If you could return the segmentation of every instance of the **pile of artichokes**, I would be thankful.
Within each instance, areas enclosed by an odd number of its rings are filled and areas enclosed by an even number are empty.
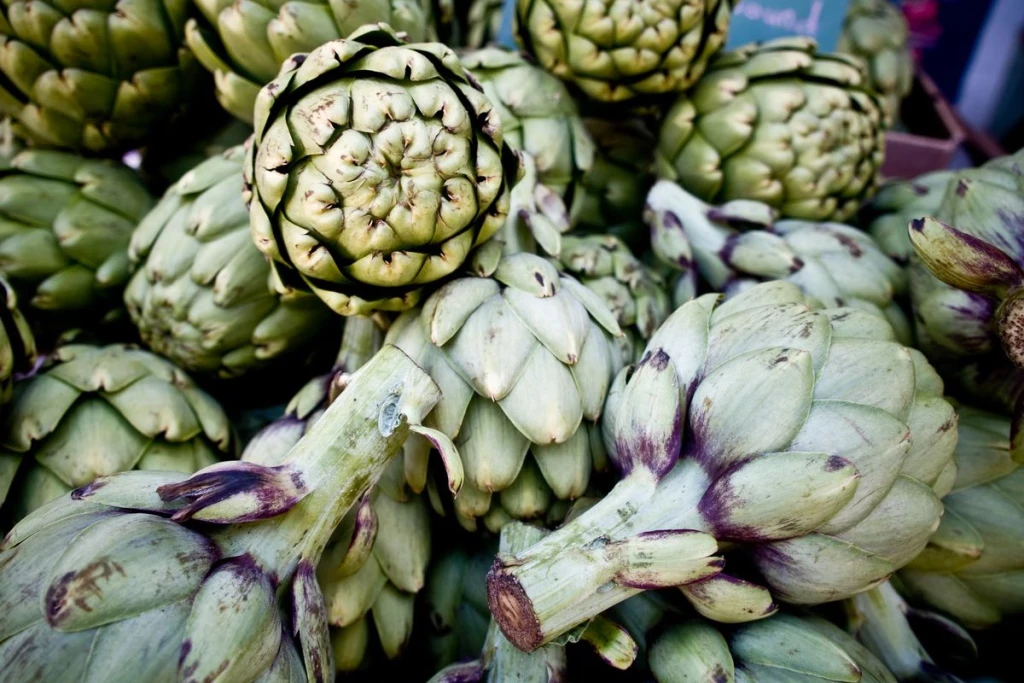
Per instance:
[[[572,682],[588,680],[762,682],[961,680],[1000,672],[981,637],[1024,614],[1024,151],[974,168],[888,182],[880,177],[887,128],[896,124],[913,76],[903,15],[883,0],[852,1],[836,53],[800,35],[725,50],[735,0],[346,0],[97,3],[6,0],[0,13],[0,365],[0,681],[305,681],[370,680]]]

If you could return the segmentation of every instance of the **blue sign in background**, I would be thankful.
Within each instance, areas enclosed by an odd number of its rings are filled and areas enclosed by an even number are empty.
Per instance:
[[[850,0],[741,0],[733,12],[727,44],[728,50],[747,43],[794,35],[805,35],[815,38],[823,51],[833,51],[837,44]]]

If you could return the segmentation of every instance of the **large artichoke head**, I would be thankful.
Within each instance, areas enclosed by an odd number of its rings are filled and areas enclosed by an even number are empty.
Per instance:
[[[426,423],[455,440],[465,471],[465,483],[454,501],[455,515],[466,528],[476,529],[479,517],[494,532],[511,518],[530,519],[544,516],[557,501],[577,499],[586,492],[592,469],[605,461],[598,424],[610,382],[621,364],[622,353],[612,338],[621,334],[613,314],[598,295],[538,256],[519,253],[477,270],[485,276],[458,278],[438,289],[422,306],[397,318],[386,339],[408,353],[441,385],[443,398]],[[421,491],[427,483],[428,442],[413,440],[406,446],[406,475],[412,490]]]
[[[516,0],[518,40],[548,71],[571,83],[588,97],[599,102],[642,106],[691,87],[703,74],[709,59],[724,45],[734,0],[599,0],[583,3],[560,0]]]
[[[197,0],[196,5],[213,30],[195,19],[190,19],[186,27],[186,40],[202,65],[214,75],[217,97],[224,108],[234,116],[248,123],[253,122],[253,108],[260,88],[277,76],[282,64],[293,54],[310,52],[324,43],[347,36],[364,24],[387,23],[414,42],[435,39],[429,0],[350,0],[346,2],[329,2],[325,0]]]
[[[332,312],[313,295],[296,291],[285,297],[272,292],[271,271],[263,254],[253,244],[249,228],[249,213],[242,198],[244,149],[240,145],[207,160],[184,175],[141,222],[132,237],[128,252],[137,269],[125,291],[125,303],[146,345],[188,371],[229,377],[237,376],[305,346],[320,335],[330,336]]]
[[[909,44],[909,32],[906,20],[900,8],[888,0],[853,0],[848,8],[837,50],[860,57],[867,63],[871,85],[882,98],[887,115],[892,122],[898,117],[902,100],[910,91],[913,84],[914,66]]]
[[[248,462],[219,463],[189,477],[169,472],[127,472],[97,481],[55,501],[21,521],[0,544],[0,653],[5,676],[15,680],[58,680],[71,671],[86,679],[109,681],[334,681],[335,675],[326,603],[315,573],[326,544],[348,510],[359,503],[408,434],[437,400],[437,387],[401,352],[387,347],[350,383],[351,395],[331,406],[279,466],[267,467]]]
[[[311,290],[341,315],[410,308],[419,300],[422,287],[453,274],[473,248],[493,236],[504,224],[509,209],[509,189],[519,173],[515,155],[504,142],[500,114],[466,74],[453,51],[438,43],[405,44],[386,26],[368,26],[346,39],[326,43],[310,53],[287,61],[278,77],[261,91],[256,107],[255,140],[246,169],[251,200],[251,225],[257,247],[273,260],[274,272],[285,286]]]
[[[0,407],[11,399],[12,384],[16,373],[29,371],[35,362],[36,356],[36,348],[33,334],[18,306],[17,295],[4,277],[0,275],[0,342]],[[7,476],[0,473],[0,481]]]
[[[960,172],[947,184],[943,198],[934,216],[916,219],[910,224],[909,233],[915,252],[911,270],[911,290],[922,346],[927,352],[947,356],[971,356],[985,353],[1000,346],[1012,363],[1024,369],[1024,245],[1021,239],[1021,227],[1024,223],[1024,155],[1024,150],[997,159],[980,168]]]
[[[881,102],[870,86],[863,62],[847,55],[819,53],[812,38],[792,37],[744,46],[716,57],[701,82],[674,102],[662,123],[656,157],[658,175],[674,181],[704,201],[719,204],[738,199],[755,199],[778,209],[784,217],[843,222],[853,216],[862,202],[874,193],[884,154],[884,118]]]
[[[10,475],[0,478],[0,493],[7,493],[16,519],[73,489],[87,485],[99,477],[135,469],[190,473],[231,455],[234,447],[230,423],[221,406],[180,370],[155,354],[118,345],[103,347],[72,345],[61,347],[51,358],[53,365],[16,385],[13,400],[0,424],[0,471]],[[20,462],[21,476],[11,495],[7,491]]]
[[[951,491],[943,500],[945,513],[941,524],[923,552],[898,574],[898,584],[911,597],[952,616],[967,626],[977,628],[994,625],[1005,616],[1024,612],[1024,480],[1021,457],[1010,448],[1011,420],[1007,417],[959,405],[959,442],[955,453],[958,474]]]
[[[47,150],[24,149],[10,137],[0,153],[0,267],[30,307],[46,311],[106,313],[120,306],[121,291],[129,278],[128,242],[138,222],[153,205],[153,198],[133,171],[118,162],[87,159],[72,153]]]
[[[6,0],[0,7],[0,109],[13,118],[18,132],[41,145],[108,154],[138,146],[167,128],[169,120],[182,113],[198,85],[199,65],[184,44],[184,31],[190,4],[157,0],[89,2],[77,0],[62,3],[32,0]]]
[[[709,206],[669,181],[658,181],[648,194],[645,214],[650,225],[653,251],[662,263],[678,275],[672,289],[678,306],[693,297],[698,289],[698,277],[713,290],[722,292],[728,297],[766,280],[788,280],[828,307],[850,306],[881,316],[889,321],[901,342],[908,344],[911,336],[910,324],[894,296],[905,291],[905,271],[884,254],[877,243],[864,232],[839,223],[795,220],[776,220],[776,213],[765,204],[748,200],[736,200],[719,207]]]
[[[879,584],[923,549],[942,518],[941,500],[955,477],[956,415],[942,396],[942,382],[920,353],[895,342],[892,329],[879,316],[849,308],[822,308],[789,282],[759,284],[719,305],[717,295],[705,295],[679,308],[650,340],[642,362],[621,372],[610,390],[602,423],[610,456],[625,476],[605,498],[525,552],[498,559],[490,577],[490,605],[503,631],[515,644],[532,649],[641,590],[678,586],[700,614],[721,622],[749,621],[770,615],[780,602],[815,604],[841,599]],[[756,577],[725,575],[720,554],[743,556],[757,568]]]

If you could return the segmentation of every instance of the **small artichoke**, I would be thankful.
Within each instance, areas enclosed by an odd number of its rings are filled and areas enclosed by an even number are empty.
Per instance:
[[[233,378],[305,346],[318,337],[330,336],[332,312],[315,297],[305,292],[280,297],[271,290],[270,267],[251,239],[248,211],[242,198],[244,149],[239,145],[196,166],[169,189],[157,206],[142,220],[132,236],[128,254],[137,269],[124,293],[125,303],[146,344],[187,371]]]
[[[651,230],[653,252],[666,266],[679,274],[673,289],[676,305],[681,305],[694,296],[697,289],[697,274],[715,291],[723,292],[727,297],[766,280],[785,280],[796,284],[807,294],[829,307],[847,306],[881,316],[889,322],[901,343],[910,344],[911,326],[895,297],[906,289],[904,271],[884,254],[870,236],[857,229],[837,223],[818,223],[795,220],[776,221],[775,212],[767,205],[747,200],[737,200],[720,207],[708,206],[670,181],[659,181],[648,194],[646,211]]]
[[[191,4],[161,0],[97,3],[75,0],[60,3],[47,0],[6,0],[0,7],[0,109],[14,119],[17,132],[42,145],[106,154],[121,152],[140,145],[167,130],[169,121],[182,113],[199,84],[200,69],[192,53],[184,46],[184,30]]]
[[[120,308],[121,291],[129,278],[128,244],[133,230],[154,203],[152,196],[131,169],[117,162],[87,159],[68,152],[25,149],[9,135],[0,149],[0,267],[31,308],[68,314],[74,312],[104,315]]]
[[[571,83],[588,97],[599,102],[642,106],[690,88],[703,74],[709,60],[724,44],[735,0],[595,0],[586,4],[567,0],[516,0],[518,40],[546,70]]]
[[[959,405],[959,441],[955,455],[959,475],[944,500],[945,514],[939,527],[922,553],[898,573],[898,585],[911,598],[951,616],[971,628],[991,627],[1007,615],[1024,613],[1024,467],[1024,458],[1010,446],[1011,422],[1007,417]]]
[[[662,279],[654,270],[639,260],[619,238],[611,235],[568,235],[563,240],[562,250],[557,260],[559,267],[602,298],[613,313],[625,336],[624,341],[640,351],[643,342],[650,338],[670,314],[672,307]]]
[[[545,516],[558,500],[574,500],[586,492],[594,466],[602,467],[605,459],[598,425],[609,384],[622,362],[622,354],[612,337],[621,335],[618,324],[600,297],[538,256],[522,253],[504,257],[490,265],[476,264],[481,277],[465,277],[451,281],[432,294],[420,308],[403,313],[388,331],[387,340],[405,351],[433,377],[442,388],[443,398],[425,423],[451,438],[457,446],[465,471],[465,483],[454,502],[455,516],[467,529],[476,530],[479,517],[488,529],[496,532],[510,519],[531,519]],[[414,438],[406,445],[405,465],[408,484],[417,493],[426,487],[429,444]]]
[[[412,634],[414,598],[424,583],[431,552],[430,513],[426,500],[402,487],[401,457],[391,461],[378,486],[344,517],[318,566],[317,575],[325,596],[337,671],[353,671],[365,661],[370,632],[374,631],[387,658],[400,657]],[[259,432],[244,450],[241,460],[267,466],[280,466],[293,446],[310,430],[351,379],[351,375],[380,348],[384,335],[369,318],[354,316],[347,319],[341,349],[333,372],[309,381],[289,403],[284,416]],[[387,474],[398,466],[397,477]]]
[[[354,376],[345,400],[333,403],[279,467],[267,467],[245,462],[219,463],[189,477],[169,472],[127,472],[101,479],[51,503],[20,522],[0,544],[0,654],[4,677],[14,680],[58,680],[69,675],[95,681],[305,681],[323,683],[335,680],[326,604],[316,577],[316,566],[339,521],[363,497],[439,395],[436,385],[400,351],[387,346]]]
[[[255,141],[246,168],[251,204],[251,226],[257,246],[272,259],[276,275],[286,288],[311,289],[340,315],[407,309],[417,303],[422,287],[453,274],[472,249],[498,232],[508,215],[509,190],[519,172],[515,155],[503,141],[500,114],[471,82],[453,51],[438,43],[405,44],[387,26],[368,26],[344,40],[332,41],[285,63],[279,76],[261,91],[256,107]]]
[[[544,70],[530,63],[520,54],[496,48],[485,48],[464,53],[460,57],[463,67],[475,77],[500,117],[504,141],[514,150],[530,157],[533,167],[530,174],[521,179],[517,185],[533,183],[535,187],[513,189],[509,222],[525,220],[531,232],[548,253],[559,253],[559,235],[570,228],[582,200],[580,183],[594,163],[594,144],[580,117],[575,103],[562,83]],[[544,196],[551,193],[560,197],[565,208],[556,215],[544,206],[551,202]],[[520,196],[527,197],[526,201],[517,201]],[[531,209],[535,203],[541,208]],[[509,235],[502,235],[509,242]]]
[[[950,179],[956,174],[952,171],[939,171],[923,175],[911,180],[896,180],[884,183],[869,203],[862,209],[859,222],[869,233],[888,256],[901,266],[908,266],[914,249],[907,231],[911,220],[936,214]]]
[[[720,681],[724,683],[762,683],[803,680],[861,683],[896,683],[896,678],[870,651],[836,626],[818,617],[778,614],[767,620],[730,627],[700,619],[676,620],[655,637],[650,647],[648,662],[656,683],[684,683],[688,681]]]
[[[942,381],[919,352],[900,345],[882,319],[845,308],[822,309],[790,283],[772,282],[755,286],[718,305],[718,295],[702,296],[676,310],[650,341],[641,363],[620,373],[611,387],[602,423],[609,455],[624,478],[600,501],[524,552],[499,556],[489,576],[489,606],[504,634],[521,649],[535,649],[639,591],[677,586],[701,615],[722,622],[743,622],[771,616],[779,601],[808,605],[842,599],[879,584],[923,549],[942,518],[941,500],[955,478],[956,415],[942,395]],[[740,555],[755,565],[759,583],[723,573],[723,553]]]
[[[641,218],[644,205],[644,198],[654,181],[653,166],[655,138],[640,121],[614,122],[588,117],[584,122],[596,144],[597,149],[592,167],[582,180],[582,198],[575,216],[576,228],[584,232],[612,234],[622,239],[632,249],[638,253],[646,251],[649,244],[647,229]]]
[[[980,355],[1001,347],[1011,362],[1024,369],[1024,244],[1019,236],[1024,221],[1024,153],[1023,149],[1014,155],[1000,158],[980,168],[960,172],[947,184],[942,201],[934,216],[913,220],[908,231],[916,253],[911,265],[910,288],[922,348],[931,355],[960,357]]]
[[[71,490],[89,484],[98,478],[133,469],[190,473],[230,456],[235,448],[230,423],[222,408],[214,399],[196,386],[188,376],[159,356],[120,345],[101,347],[68,344],[52,354],[52,366],[15,386],[14,397],[0,426],[0,461],[21,462],[22,477],[11,501],[15,518],[20,518]],[[9,477],[0,487],[3,492],[10,483]]]
[[[906,20],[900,9],[889,0],[852,0],[849,5],[837,48],[838,52],[854,55],[864,59],[868,67],[871,85],[882,98],[889,121],[898,119],[901,102],[909,93],[913,84],[914,65],[909,46],[909,31]]]
[[[662,123],[655,160],[659,176],[675,181],[702,200],[718,205],[737,199],[755,199],[778,209],[784,217],[812,220],[846,222],[874,192],[884,155],[884,116],[880,100],[871,89],[865,67],[859,59],[847,55],[818,53],[815,41],[798,36],[745,46],[717,56],[698,85],[675,101]]]
[[[386,23],[407,36],[411,42],[435,39],[429,0],[348,0],[344,3],[325,0],[271,0],[267,1],[197,0],[196,5],[213,30],[195,19],[189,19],[186,28],[187,43],[203,66],[214,75],[217,98],[226,110],[242,121],[252,124],[254,105],[261,87],[275,78],[282,64],[294,53],[308,53],[326,42],[345,37],[365,24]]]
[[[29,371],[36,362],[36,350],[34,337],[27,322],[19,309],[16,294],[4,277],[0,274],[0,340],[0,410],[10,399],[15,373]],[[0,472],[0,481],[9,479],[6,474]],[[3,470],[3,462],[0,458],[0,470]],[[0,501],[4,492],[0,491]]]

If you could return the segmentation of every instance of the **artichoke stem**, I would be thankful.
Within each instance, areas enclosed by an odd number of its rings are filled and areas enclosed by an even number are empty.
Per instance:
[[[585,513],[522,552],[513,555],[500,552],[488,576],[488,603],[494,619],[508,640],[524,651],[532,651],[629,597],[650,588],[678,585],[720,572],[721,560],[710,556],[718,549],[713,538],[703,533],[676,530],[700,528],[701,523],[691,506],[677,505],[684,494],[680,488],[674,495],[655,495],[659,488],[656,476],[645,468],[637,468]],[[676,559],[662,564],[658,556],[665,553]],[[664,571],[666,563],[675,565],[672,571]],[[687,572],[687,578],[677,579],[680,571]]]
[[[410,431],[410,423],[418,424],[440,399],[440,390],[427,374],[397,347],[387,345],[354,375],[345,392],[335,400],[289,453],[285,460],[312,490],[288,511],[263,523],[232,527],[228,536],[236,538],[242,552],[248,551],[275,570],[282,586],[292,576],[300,560],[307,560],[315,567],[332,534],[346,513],[377,481],[392,457],[399,452]]]
[[[899,680],[915,680],[921,675],[923,667],[934,664],[927,652],[916,636],[907,620],[907,604],[888,581],[879,586],[850,598],[847,606],[856,635],[872,652],[879,657]]]

